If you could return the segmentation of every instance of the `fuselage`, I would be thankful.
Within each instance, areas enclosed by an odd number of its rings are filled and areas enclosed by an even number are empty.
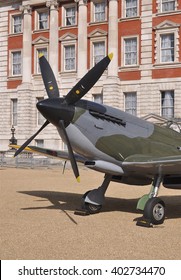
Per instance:
[[[64,137],[59,124],[60,120],[64,121],[66,128],[73,150],[88,160],[100,160],[112,163],[121,166],[123,161],[130,156],[135,155],[143,155],[155,157],[165,157],[181,155],[181,152],[179,148],[181,145],[181,135],[172,129],[160,127],[144,120],[114,108],[85,100],[81,100],[73,105],[66,105],[63,98],[57,98],[53,99],[49,99],[39,102],[37,107],[44,116],[47,119],[56,126],[62,138]]]
[[[162,156],[168,156],[181,155],[179,148],[181,145],[181,135],[171,129],[158,126],[119,110],[108,106],[96,104],[92,102],[82,100],[81,102],[76,104],[74,116],[70,126],[66,127],[69,134],[74,149],[79,153],[90,158],[99,158],[99,153],[103,153],[106,157],[110,157],[113,161],[122,162],[123,160],[131,155],[137,154],[148,155],[157,157]]]

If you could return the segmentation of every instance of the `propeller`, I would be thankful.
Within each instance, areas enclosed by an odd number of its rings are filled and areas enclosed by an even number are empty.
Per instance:
[[[113,53],[110,53],[109,55],[105,57],[95,65],[92,69],[88,71],[85,75],[69,92],[66,96],[64,102],[65,103],[69,105],[73,105],[74,104],[78,101],[91,89],[101,76],[107,67],[113,57]]]
[[[39,111],[43,113],[43,114],[47,120],[38,131],[25,142],[16,152],[14,156],[16,156],[45,128],[50,122],[54,122],[53,121],[54,116],[57,120],[57,113],[52,111],[59,106],[60,110],[58,114],[59,118],[58,125],[61,129],[66,143],[68,148],[69,157],[74,174],[78,182],[80,181],[79,171],[70,141],[65,128],[65,123],[66,121],[70,122],[71,115],[73,110],[72,106],[82,98],[93,86],[98,80],[106,69],[112,58],[113,54],[112,53],[105,57],[98,63],[89,71],[85,75],[68,93],[63,102],[64,103],[58,104],[60,102],[59,95],[59,91],[57,83],[53,72],[47,60],[42,53],[39,56],[39,62],[43,80],[48,96],[50,100],[44,100],[37,103],[37,107]]]
[[[42,76],[43,81],[46,89],[47,94],[49,98],[58,98],[59,96],[59,91],[58,87],[54,74],[50,65],[47,60],[43,54],[44,53],[40,53],[39,56],[39,63]]]
[[[72,148],[71,144],[66,131],[64,121],[60,120],[59,122],[59,126],[60,126],[64,134],[65,139],[64,139],[66,143],[68,149],[70,161],[74,174],[78,182],[80,182],[80,177],[78,168],[75,158]]]
[[[47,94],[50,99],[59,97],[59,91],[57,83],[53,72],[50,66],[50,65],[42,53],[40,53],[39,56],[39,63],[42,75],[43,80],[47,93]],[[14,157],[15,157],[22,152],[35,137],[50,123],[47,119],[46,121],[36,133],[32,136],[15,152]]]
[[[33,139],[49,124],[49,122],[47,119],[46,121],[38,131],[25,142],[15,153],[14,156],[15,157],[24,150]]]

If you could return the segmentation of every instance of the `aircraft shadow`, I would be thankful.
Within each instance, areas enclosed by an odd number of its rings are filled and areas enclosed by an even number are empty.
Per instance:
[[[72,221],[72,222],[76,223],[74,219],[70,217],[70,215],[65,211],[73,211],[77,208],[81,208],[81,201],[82,195],[80,194],[62,192],[46,191],[19,191],[19,193],[36,197],[41,198],[40,202],[44,201],[48,201],[52,204],[48,206],[40,206],[34,207],[36,206],[25,208],[21,208],[21,210],[39,210],[44,209],[51,210],[55,210],[55,209],[63,211]],[[101,212],[110,212],[117,211],[131,213],[141,213],[141,211],[137,210],[136,207],[139,198],[131,199],[114,198],[110,197],[106,197],[105,203],[102,208]],[[166,205],[166,218],[169,219],[181,218],[181,196],[161,196]]]

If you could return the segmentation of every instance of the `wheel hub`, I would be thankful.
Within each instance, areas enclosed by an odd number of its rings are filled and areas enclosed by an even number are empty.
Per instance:
[[[155,205],[153,209],[153,215],[156,220],[159,221],[163,218],[164,214],[164,208],[162,204],[159,203]]]

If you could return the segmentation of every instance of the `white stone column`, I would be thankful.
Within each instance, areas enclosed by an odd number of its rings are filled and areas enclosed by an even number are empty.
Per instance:
[[[20,7],[20,11],[22,11],[23,15],[23,54],[22,81],[23,83],[27,83],[30,84],[31,82],[31,78],[32,60],[32,20],[31,9],[30,5],[24,5]]]
[[[103,100],[104,104],[110,105],[110,104],[114,107],[120,107],[121,97],[119,85],[120,81],[119,82],[118,71],[118,0],[109,0],[109,8],[108,29],[108,54],[113,52],[113,58],[108,67],[108,76],[103,86]]]
[[[144,0],[143,2],[142,0],[141,11],[141,63],[140,67],[141,71],[141,79],[145,81],[148,79],[149,81],[152,77],[152,43],[153,45],[152,38],[152,30],[153,32],[152,19],[153,15],[152,14],[152,1],[150,0]]]
[[[75,2],[78,2],[78,51],[77,49],[78,55],[78,61],[77,78],[80,79],[87,71],[87,0],[75,0]]]
[[[108,29],[108,53],[114,52],[113,53],[113,59],[110,64],[108,68],[108,77],[117,77],[118,75],[118,0],[109,0],[109,10]]]
[[[58,52],[59,54],[58,47],[58,1],[56,0],[50,0],[46,2],[46,6],[50,8],[50,26],[49,45],[49,62],[51,66],[53,71],[56,78],[58,78]]]

